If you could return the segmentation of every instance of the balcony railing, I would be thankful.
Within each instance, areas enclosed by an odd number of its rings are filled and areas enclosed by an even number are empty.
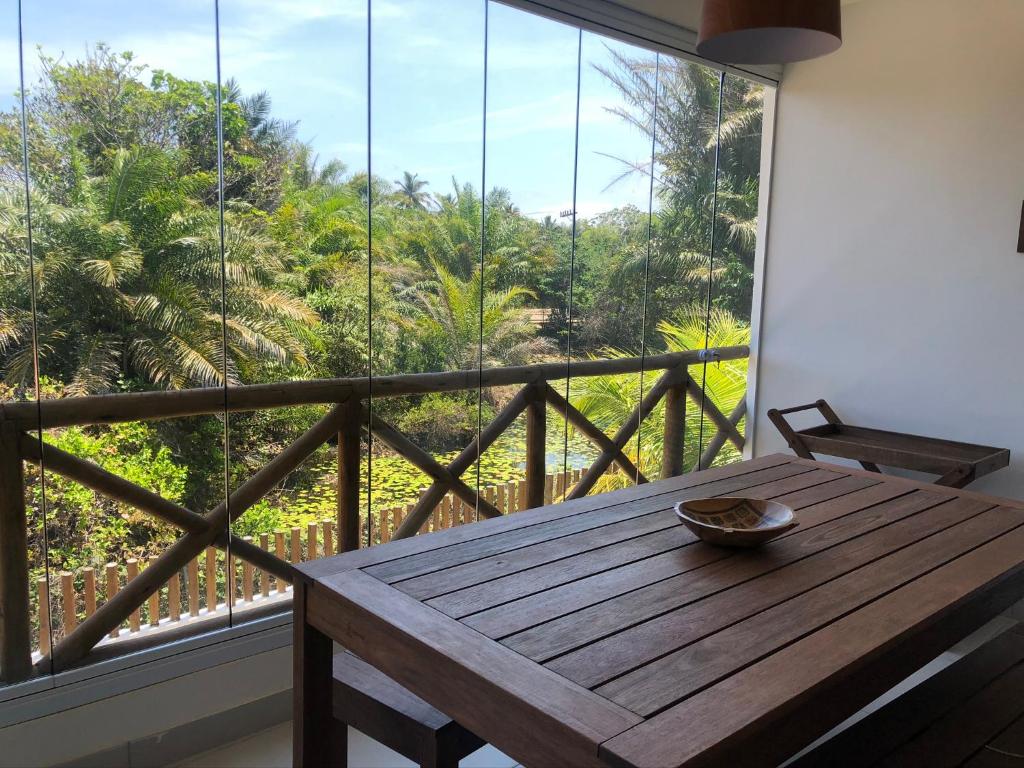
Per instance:
[[[360,540],[360,456],[363,434],[368,432],[433,480],[410,507],[382,513],[382,541],[539,506],[558,498],[573,499],[587,495],[614,464],[636,483],[648,481],[624,450],[644,419],[665,399],[662,478],[684,473],[684,435],[687,397],[715,427],[697,465],[708,467],[728,441],[741,451],[745,442],[737,427],[745,414],[744,398],[725,416],[689,372],[689,366],[747,358],[746,346],[648,356],[451,372],[291,382],[212,389],[131,393],[0,404],[0,671],[5,682],[17,682],[38,673],[65,670],[110,652],[119,653],[176,636],[160,630],[172,624],[187,634],[212,628],[214,618],[225,621],[236,590],[230,585],[222,606],[207,582],[206,606],[201,609],[197,575],[201,557],[206,570],[216,569],[216,550],[224,550],[226,562],[242,561],[243,605],[277,611],[291,581],[292,563],[318,556],[317,531],[307,530],[305,550],[293,528],[286,551],[283,531],[258,543],[230,533],[229,525],[271,491],[315,451],[337,436],[337,519],[318,528],[324,555],[358,548]],[[312,404],[330,405],[330,411],[215,507],[203,515],[38,439],[38,430],[249,411]],[[143,569],[129,562],[127,583],[121,584],[116,566],[105,574],[105,600],[98,605],[95,571],[84,578],[85,619],[77,622],[77,596],[70,575],[62,575],[62,598],[67,608],[63,638],[49,648],[45,609],[40,609],[41,640],[34,652],[29,578],[25,462],[35,464],[180,529],[183,535]],[[367,406],[370,399],[519,385],[517,393],[454,459],[444,465]],[[661,374],[613,436],[604,433],[551,386],[551,381],[656,371]],[[521,484],[474,489],[461,476],[525,412],[526,478]],[[546,412],[548,405],[600,451],[585,472],[546,473]],[[180,613],[182,572],[185,576],[189,616]],[[168,589],[168,614],[161,619],[159,594]],[[147,607],[149,631],[141,623],[141,608]],[[48,598],[49,584],[41,585],[41,607]]]

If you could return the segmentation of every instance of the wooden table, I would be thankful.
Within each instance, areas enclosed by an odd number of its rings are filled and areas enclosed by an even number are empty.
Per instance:
[[[295,600],[295,765],[328,764],[330,639],[335,639],[514,758],[530,766],[573,765],[651,766],[775,764],[848,716],[1013,602],[1024,588],[1024,504],[782,455],[776,455],[404,540],[299,566]],[[800,526],[758,551],[732,551],[700,543],[676,521],[671,506],[681,498],[733,494],[776,499],[796,508]]]

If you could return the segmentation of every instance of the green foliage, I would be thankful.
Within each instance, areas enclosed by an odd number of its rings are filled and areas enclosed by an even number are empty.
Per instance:
[[[46,518],[50,565],[54,569],[70,570],[86,566],[100,566],[110,558],[122,562],[127,558],[156,553],[176,537],[175,529],[125,504],[111,500],[53,473],[47,473],[45,486],[38,482],[30,484],[30,503],[34,511],[31,517],[36,523],[29,549],[37,553],[42,553],[43,522],[42,505],[44,491],[48,512]],[[127,423],[93,428],[70,428],[46,435],[47,442],[64,451],[93,462],[108,471],[174,502],[182,501],[188,469],[175,461],[168,446],[160,444],[155,428],[142,423]]]
[[[34,273],[30,274],[19,111],[0,113],[0,398],[24,399],[31,388],[37,354],[46,397],[355,376],[507,366],[565,359],[571,286],[573,347],[611,356],[639,353],[638,323],[622,321],[647,306],[647,348],[690,349],[704,346],[703,302],[710,285],[714,307],[711,346],[746,342],[756,222],[762,89],[731,76],[725,80],[722,126],[717,125],[719,82],[712,70],[662,57],[658,83],[650,60],[616,57],[601,73],[622,96],[612,113],[659,142],[654,167],[624,162],[624,173],[655,174],[656,214],[625,206],[576,222],[575,231],[553,219],[535,220],[518,211],[507,189],[484,190],[452,179],[448,191],[410,171],[392,183],[320,158],[295,136],[295,125],[274,117],[268,93],[247,94],[232,80],[222,86],[224,217],[220,215],[217,145],[218,85],[148,69],[100,43],[77,62],[41,56],[41,78],[27,95]],[[55,444],[201,513],[224,496],[225,434],[230,436],[227,483],[234,489],[324,414],[322,406],[230,415],[227,427],[217,417],[66,430],[47,435]],[[54,567],[68,568],[157,552],[176,535],[169,527],[64,480],[46,475],[47,535]],[[332,447],[324,447],[235,523],[235,532],[248,536],[335,516],[336,465]],[[469,442],[478,427],[476,393],[375,400],[374,409],[445,462]],[[637,376],[572,381],[572,400],[610,434],[634,407],[642,387]],[[429,479],[375,442],[372,512],[412,502]],[[487,485],[521,477],[523,436],[516,426],[480,458],[480,483]],[[727,412],[743,392],[745,362],[707,367],[708,394]],[[649,472],[660,457],[660,408],[643,426],[638,461]],[[33,552],[42,552],[42,483],[32,474]],[[712,223],[715,147],[722,135],[716,218]],[[489,421],[505,393],[484,392],[483,419]],[[574,463],[584,464],[593,457],[570,436]],[[696,461],[698,436],[687,434],[687,462]],[[660,89],[656,124],[651,110],[655,89]]]
[[[570,383],[570,401],[587,417],[611,436],[629,417],[640,398],[641,391],[648,391],[659,374],[631,374],[573,379]],[[660,351],[675,352],[705,348],[705,333],[708,347],[718,347],[750,344],[750,327],[723,309],[715,309],[706,325],[703,308],[695,306],[680,310],[673,319],[661,321],[658,328],[664,347]],[[692,367],[691,374],[697,383],[703,386],[709,400],[727,415],[746,395],[747,360],[742,359]],[[648,478],[658,477],[663,451],[663,429],[665,404],[663,399],[643,422],[638,439],[631,440],[624,451]],[[698,459],[717,429],[711,422],[697,413],[688,413],[685,424],[684,463],[688,471],[696,468]],[[718,455],[716,464],[730,463],[738,458],[733,447],[727,444]],[[608,475],[602,488],[607,489],[625,482],[626,477]],[[603,349],[599,355],[602,359],[629,356],[617,349]]]

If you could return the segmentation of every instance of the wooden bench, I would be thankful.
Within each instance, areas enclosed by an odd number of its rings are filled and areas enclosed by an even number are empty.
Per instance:
[[[485,742],[461,726],[453,720],[351,653],[343,652],[335,655],[333,661],[333,713],[338,729],[336,747],[343,755],[346,742],[346,726],[351,726],[373,739],[426,768],[455,768],[461,759],[483,746]]]
[[[947,766],[967,766],[971,768],[1024,767],[1024,629],[1017,625],[997,636],[901,696],[872,713],[791,764],[793,768],[861,768],[865,766],[884,766],[888,768],[943,768]]]

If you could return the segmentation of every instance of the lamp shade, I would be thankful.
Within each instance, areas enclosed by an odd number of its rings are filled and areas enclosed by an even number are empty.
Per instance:
[[[697,50],[700,55],[719,62],[731,64],[780,64],[809,59],[835,52],[841,45],[841,19],[840,0],[704,0]]]

